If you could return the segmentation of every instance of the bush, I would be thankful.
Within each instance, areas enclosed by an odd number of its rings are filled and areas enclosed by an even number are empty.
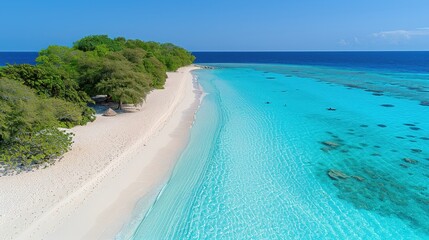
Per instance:
[[[35,94],[33,90],[16,81],[7,79],[0,79],[0,165],[9,169],[28,169],[37,164],[49,162],[59,157],[68,150],[71,143],[71,135],[56,129],[60,126],[67,125],[68,121],[79,121],[79,109],[60,99],[42,99]]]
[[[13,140],[1,143],[0,154],[0,164],[4,166],[6,169],[13,170],[29,170],[41,164],[51,164],[55,160],[68,151],[72,143],[72,139],[71,134],[61,131],[56,128],[46,128],[38,131],[28,132],[21,132],[14,136]]]
[[[27,64],[15,65],[10,65],[0,68],[0,170],[2,165],[14,169],[28,169],[39,164],[48,163],[57,158],[67,151],[71,143],[71,135],[57,129],[61,127],[71,127],[84,124],[95,119],[95,110],[87,106],[93,102],[89,96],[101,94],[108,95],[110,99],[118,102],[120,107],[125,103],[139,104],[153,88],[163,88],[167,76],[165,71],[174,71],[178,68],[192,63],[195,58],[186,50],[169,43],[163,44],[138,40],[128,40],[122,37],[112,39],[105,35],[93,35],[81,39],[74,43],[73,48],[62,46],[50,46],[39,53],[35,66]]]

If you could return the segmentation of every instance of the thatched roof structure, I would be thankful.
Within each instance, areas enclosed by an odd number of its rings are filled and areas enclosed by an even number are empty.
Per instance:
[[[103,113],[103,116],[116,116],[117,114],[113,109],[109,108]]]

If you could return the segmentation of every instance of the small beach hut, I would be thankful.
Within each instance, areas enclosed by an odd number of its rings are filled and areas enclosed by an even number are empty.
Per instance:
[[[109,108],[103,113],[103,116],[116,116],[117,114],[113,109]]]

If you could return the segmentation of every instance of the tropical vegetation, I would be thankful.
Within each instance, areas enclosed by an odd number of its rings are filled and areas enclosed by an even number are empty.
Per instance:
[[[121,109],[124,103],[131,104],[141,103],[152,89],[163,88],[167,76],[166,71],[175,71],[180,67],[191,64],[195,57],[184,49],[168,43],[163,44],[138,40],[131,40],[120,37],[112,39],[105,35],[95,35],[82,38],[74,43],[73,47],[59,46],[51,46],[39,52],[35,65],[24,64],[0,66],[0,173],[27,170],[43,165],[51,164],[70,148],[72,141],[72,135],[63,129],[79,125],[83,125],[95,119],[95,110],[89,106],[94,103],[90,96],[105,95]]]

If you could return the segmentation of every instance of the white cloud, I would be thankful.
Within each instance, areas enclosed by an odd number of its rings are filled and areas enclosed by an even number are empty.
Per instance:
[[[360,42],[359,38],[355,37],[354,38],[354,43],[356,44],[360,44]]]
[[[372,33],[374,37],[388,39],[397,41],[400,40],[407,40],[413,38],[411,37],[420,36],[429,36],[429,28],[416,28],[418,29],[410,30],[400,30],[384,31],[376,33]]]
[[[356,45],[360,44],[360,42],[359,38],[355,37],[351,38],[353,39],[340,39],[338,42],[339,45],[342,46],[349,46]]]
[[[344,39],[340,39],[342,40],[339,40],[338,44],[342,46],[346,46],[350,44]]]

